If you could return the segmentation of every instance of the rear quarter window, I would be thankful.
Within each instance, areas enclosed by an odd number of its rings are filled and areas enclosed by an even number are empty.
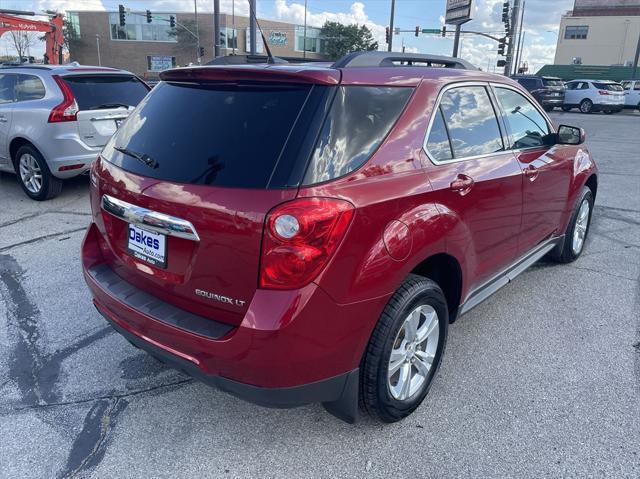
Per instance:
[[[323,182],[343,176],[359,168],[368,160],[385,138],[399,117],[413,91],[412,87],[344,86],[338,88],[330,110],[321,131],[319,139],[315,147],[304,181],[306,185]]]

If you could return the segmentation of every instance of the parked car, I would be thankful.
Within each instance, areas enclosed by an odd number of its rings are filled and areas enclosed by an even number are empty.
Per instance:
[[[624,90],[625,100],[625,108],[638,109],[640,112],[640,80],[631,80],[622,82],[622,86]]]
[[[16,173],[18,181],[27,195],[34,200],[48,200],[59,194],[64,180],[87,172],[100,151],[121,123],[149,91],[145,83],[129,72],[111,68],[74,65],[27,65],[0,69],[0,171]]]
[[[601,111],[608,114],[619,112],[623,110],[625,102],[624,92],[622,86],[618,83],[612,81],[602,80],[574,80],[566,83],[566,89],[564,105],[562,107],[563,111],[569,111],[574,108],[578,108],[581,112],[586,114]]]
[[[83,271],[97,309],[128,341],[201,380],[230,393],[262,405],[287,408],[317,401],[343,420],[356,420],[359,397],[368,412],[387,423],[403,419],[419,406],[429,390],[444,352],[449,323],[476,306],[546,254],[561,262],[571,262],[583,253],[597,190],[596,166],[584,144],[584,130],[568,126],[556,127],[531,96],[511,79],[478,71],[462,60],[422,55],[360,51],[330,65],[224,65],[176,69],[161,73],[161,80],[109,142],[91,169],[92,220],[82,245]]]
[[[517,75],[512,77],[515,80],[531,93],[531,94],[543,107],[545,111],[550,112],[556,107],[562,107],[565,95],[565,88],[564,83],[560,78],[547,76],[525,75]]]

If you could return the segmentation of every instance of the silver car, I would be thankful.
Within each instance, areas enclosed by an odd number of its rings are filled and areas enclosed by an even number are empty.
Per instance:
[[[61,193],[62,180],[85,173],[120,124],[146,95],[150,88],[132,73],[112,68],[83,66],[73,63],[68,65],[27,65],[0,69],[0,171],[15,173],[25,193],[34,200],[47,200]]]

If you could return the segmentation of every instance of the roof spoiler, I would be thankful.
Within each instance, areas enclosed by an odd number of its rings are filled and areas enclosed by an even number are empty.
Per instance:
[[[461,69],[470,70],[478,70],[478,68],[466,61],[459,58],[425,54],[371,51],[365,52],[353,52],[337,60],[331,67],[336,68],[378,67],[420,66]]]
[[[290,62],[278,57],[272,57],[271,59],[265,55],[228,55],[213,59],[205,65],[234,65],[257,64],[286,64]]]

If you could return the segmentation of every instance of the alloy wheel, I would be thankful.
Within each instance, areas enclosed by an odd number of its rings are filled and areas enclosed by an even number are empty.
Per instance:
[[[431,305],[421,305],[412,311],[405,319],[394,341],[388,365],[388,387],[391,394],[397,400],[406,400],[420,392],[425,385],[430,371],[433,366],[439,339],[439,325],[438,314]]]
[[[34,194],[38,194],[42,188],[42,179],[43,177],[41,169],[36,160],[31,154],[25,153],[19,158],[19,172],[21,180],[28,191]]]
[[[583,249],[589,224],[590,208],[589,200],[584,199],[579,209],[575,224],[573,233],[572,248],[574,254],[578,255]]]

